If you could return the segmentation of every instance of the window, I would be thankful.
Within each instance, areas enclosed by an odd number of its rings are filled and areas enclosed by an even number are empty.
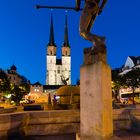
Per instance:
[[[59,68],[57,72],[58,72],[59,75],[60,72]]]
[[[39,89],[34,89],[34,92],[39,92]]]
[[[50,55],[52,55],[52,51],[50,51]]]
[[[59,75],[60,71],[60,67],[59,66],[57,72]]]

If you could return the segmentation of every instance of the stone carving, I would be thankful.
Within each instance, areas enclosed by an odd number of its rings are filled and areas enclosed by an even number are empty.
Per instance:
[[[64,85],[65,85],[69,84],[66,82],[70,79],[68,78],[70,77],[66,78],[62,75],[61,76],[61,80]]]

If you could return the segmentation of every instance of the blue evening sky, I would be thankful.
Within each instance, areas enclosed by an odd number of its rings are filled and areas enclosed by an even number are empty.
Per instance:
[[[51,10],[47,9],[42,9],[38,10],[34,8],[36,4],[44,5],[71,6],[75,7],[75,0],[0,0],[0,68],[4,69],[4,70],[8,69],[11,65],[16,64],[18,72],[28,78],[33,83],[39,81],[43,84],[45,84],[46,73],[46,46],[49,40],[50,18]],[[102,14],[97,17],[96,21],[92,30],[95,34],[104,35],[107,39],[106,43],[108,52],[107,54],[108,64],[113,68],[119,67],[124,64],[124,63],[128,55],[139,56],[140,54],[140,0],[109,0]],[[71,48],[72,68],[72,83],[75,84],[80,74],[80,67],[83,62],[83,48],[93,46],[90,42],[86,41],[79,36],[78,28],[80,15],[82,12],[68,11],[69,40]],[[53,10],[53,11],[55,42],[57,46],[58,58],[60,58],[61,54],[61,47],[64,39],[64,32],[65,10]]]

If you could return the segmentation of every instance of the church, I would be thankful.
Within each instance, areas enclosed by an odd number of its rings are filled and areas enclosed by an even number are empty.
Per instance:
[[[64,40],[61,48],[57,48],[59,47],[55,44],[54,34],[53,17],[51,14],[50,30],[49,41],[46,48],[46,81],[45,85],[42,85],[38,82],[35,83],[31,85],[30,92],[30,93],[27,98],[29,97],[31,99],[36,101],[34,102],[48,102],[48,98],[49,94],[51,95],[51,99],[54,99],[54,95],[56,95],[56,91],[61,87],[64,85],[71,85],[71,49],[69,44],[68,31],[67,14],[65,18],[64,36]],[[61,59],[58,59],[56,54],[58,49],[61,49]]]
[[[67,20],[67,16],[66,14],[65,20],[64,37],[64,41],[62,46],[61,51],[62,54],[61,59],[58,59],[56,55],[57,49],[60,49],[56,46],[55,42],[54,37],[53,17],[51,14],[51,16],[50,31],[49,42],[47,46],[46,55],[46,85],[70,85],[71,83],[71,52],[69,43],[68,34],[68,27]]]

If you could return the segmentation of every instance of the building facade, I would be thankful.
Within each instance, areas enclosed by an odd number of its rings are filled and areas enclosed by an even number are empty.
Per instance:
[[[128,72],[135,68],[139,68],[140,66],[140,56],[135,57],[137,56],[128,56],[125,62],[125,63],[121,69],[120,75],[126,74]]]
[[[22,81],[22,77],[17,73],[17,69],[15,65],[14,64],[10,67],[11,68],[7,70],[7,75],[10,80],[10,83],[16,85],[20,85]]]
[[[130,86],[121,86],[119,90],[119,94],[118,96],[119,100],[123,103],[133,103],[133,98],[131,98],[134,96],[135,97],[134,100],[136,103],[140,103],[140,87],[135,87],[135,93],[133,93],[133,88]],[[116,69],[117,73],[122,76],[126,74],[132,70],[137,69],[135,68],[140,68],[140,56],[128,56],[124,64],[121,68]],[[132,97],[132,92],[134,95]]]
[[[46,85],[70,85],[71,83],[71,55],[69,42],[68,35],[67,14],[66,17],[65,22],[64,37],[64,41],[62,47],[62,55],[61,59],[57,59],[56,52],[57,54],[57,47],[54,40],[54,33],[53,22],[53,18],[51,14],[50,34],[49,43],[48,42],[46,57]]]

